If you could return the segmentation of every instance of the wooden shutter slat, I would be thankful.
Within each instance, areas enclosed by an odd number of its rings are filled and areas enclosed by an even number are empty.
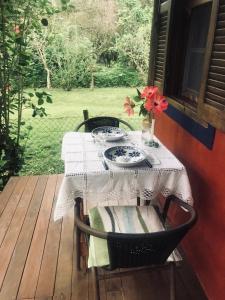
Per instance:
[[[224,28],[225,26],[225,21],[218,21],[217,26],[217,28]]]
[[[218,21],[224,21],[225,19],[225,13],[219,13],[218,17]]]
[[[223,101],[225,101],[225,90],[217,88],[214,86],[208,85],[207,90],[208,91],[213,94],[224,98]]]
[[[208,83],[211,87],[212,86],[225,90],[225,82],[223,82],[216,80],[212,79],[208,79]]]
[[[217,59],[225,59],[225,52],[221,51],[213,51],[212,54],[212,58]]]
[[[216,36],[215,39],[216,44],[217,43],[224,44],[225,42],[225,37],[220,36]]]
[[[155,72],[156,74],[163,75],[163,68],[162,67],[158,67]]]
[[[164,60],[162,59],[158,59],[158,56],[156,59],[157,64],[161,66],[162,65],[163,67]]]
[[[220,5],[225,5],[225,0],[220,0]]]
[[[223,75],[225,75],[225,68],[218,66],[210,66],[209,72],[210,70],[211,72]]]
[[[214,103],[217,102],[221,104],[224,104],[224,98],[209,92],[206,92],[206,97],[204,97],[214,101]]]
[[[225,51],[225,44],[214,44],[213,49],[213,50],[218,51]]]
[[[211,63],[214,67],[215,66],[225,67],[225,60],[221,59],[213,59],[215,58],[211,59]]]
[[[208,78],[211,79],[220,81],[225,82],[225,74],[223,75],[211,72],[209,72],[209,74]]]
[[[220,110],[225,110],[225,105],[220,103],[217,102],[219,101],[215,101],[211,99],[205,98],[205,103],[209,104],[211,106],[218,108]]]
[[[158,36],[158,37],[162,36],[166,36],[166,28],[162,27],[164,28],[161,28],[160,32]]]
[[[216,35],[219,36],[225,36],[225,28],[218,28],[216,31]]]
[[[225,12],[225,5],[221,5],[220,7],[220,11],[221,13]]]

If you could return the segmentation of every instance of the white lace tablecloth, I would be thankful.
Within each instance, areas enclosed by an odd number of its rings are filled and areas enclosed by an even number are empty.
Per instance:
[[[65,174],[59,191],[54,214],[54,219],[57,220],[66,214],[74,205],[74,199],[77,197],[82,197],[84,202],[84,209],[86,213],[92,207],[99,205],[135,205],[137,202],[137,196],[139,196],[142,204],[146,200],[154,200],[160,193],[166,197],[173,194],[182,200],[192,205],[193,203],[189,180],[185,168],[173,154],[161,143],[156,139],[160,144],[159,148],[153,148],[144,145],[141,139],[141,132],[129,132],[126,139],[116,142],[111,142],[99,143],[94,141],[90,133],[69,132],[64,135],[62,146],[62,152],[61,157],[65,163]],[[148,160],[152,163],[153,167],[151,168],[145,163],[135,167],[123,168],[115,166],[109,163],[109,170],[105,170],[102,161],[101,151],[116,145],[133,145],[138,146],[144,150],[147,155]]]

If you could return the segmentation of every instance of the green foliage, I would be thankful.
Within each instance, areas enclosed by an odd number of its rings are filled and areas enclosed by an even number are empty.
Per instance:
[[[45,15],[45,27],[47,23],[46,17],[53,14],[54,10],[47,0],[38,1],[34,0],[7,0],[9,1],[0,0],[0,67],[0,162],[0,186],[4,184],[10,176],[17,173],[22,159],[22,149],[20,145],[20,141],[23,137],[21,134],[21,127],[25,124],[22,120],[23,109],[27,107],[31,108],[34,116],[38,115],[42,116],[46,115],[43,105],[45,101],[50,102],[51,100],[50,95],[44,92],[37,92],[28,94],[24,92],[25,79],[29,71],[32,60],[32,52],[29,47],[33,32],[40,32],[43,25],[41,21]]]
[[[133,68],[127,68],[122,66],[114,65],[112,68],[102,67],[100,71],[96,72],[94,76],[95,80],[95,86],[98,87],[128,87],[132,87],[139,86],[144,84],[143,80],[140,77],[137,71]]]
[[[118,33],[117,37],[116,42],[117,49],[119,53],[120,61],[136,68],[138,72],[142,75],[142,77],[146,82],[148,70],[148,66],[150,43],[150,34],[152,13],[152,9],[153,1],[149,3],[145,3],[140,0],[117,0],[118,6]]]
[[[87,39],[73,39],[70,31],[70,37],[66,40],[60,34],[57,38],[48,49],[49,53],[48,55],[51,56],[52,82],[53,87],[61,87],[66,90],[70,90],[75,87],[90,87],[91,77],[95,63],[93,58],[92,47],[91,42]]]
[[[148,70],[148,66],[150,35],[152,8],[152,0],[103,0],[93,1],[71,0],[74,7],[48,19],[48,26],[42,26],[42,38],[39,37],[39,33],[34,36],[32,45],[35,58],[26,82],[32,86],[38,87],[46,85],[47,72],[53,87],[61,87],[67,90],[71,90],[72,88],[93,86],[93,74],[95,77],[95,82],[98,87],[113,86],[133,86],[139,83],[146,82]],[[110,69],[115,61],[119,62],[122,66],[124,70],[118,70],[113,67],[111,71],[103,68],[98,72],[98,66],[107,65]],[[41,23],[47,24],[44,17],[41,17]],[[131,69],[135,69],[139,74],[137,77]],[[113,57],[109,58],[111,52],[114,53]],[[129,77],[125,80],[124,75]],[[106,75],[106,79],[102,78]]]

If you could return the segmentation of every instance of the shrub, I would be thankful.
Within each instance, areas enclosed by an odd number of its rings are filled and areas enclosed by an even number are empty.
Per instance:
[[[138,73],[135,69],[123,67],[122,66],[114,65],[112,68],[102,67],[100,71],[96,72],[94,76],[95,80],[95,86],[98,87],[132,87],[144,85],[143,79],[141,79]]]

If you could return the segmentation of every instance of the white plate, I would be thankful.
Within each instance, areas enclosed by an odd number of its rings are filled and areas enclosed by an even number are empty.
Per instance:
[[[126,132],[122,129],[117,127],[107,126],[101,126],[103,127],[98,127],[93,130],[92,131],[92,136],[97,139],[99,138],[100,139],[106,141],[115,141],[121,139],[125,136],[126,136]]]
[[[103,155],[106,161],[107,161],[115,165],[123,167],[129,167],[137,165],[146,160],[146,154],[140,149],[136,147],[130,146],[117,146],[109,148],[108,149],[104,151]]]

